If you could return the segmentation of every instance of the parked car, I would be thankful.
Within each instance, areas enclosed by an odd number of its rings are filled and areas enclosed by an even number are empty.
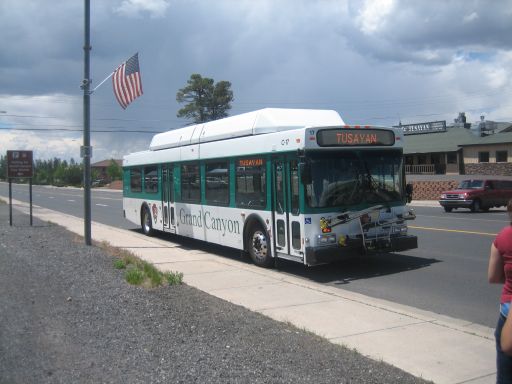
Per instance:
[[[496,207],[506,206],[509,199],[512,199],[512,180],[498,180],[476,179],[462,180],[457,188],[453,190],[442,192],[439,202],[446,212],[450,212],[455,208],[467,208],[474,212],[482,210],[487,211],[489,208]]]
[[[95,187],[102,187],[106,185],[106,184],[105,180],[101,179],[96,179],[91,182],[91,186],[94,188]]]

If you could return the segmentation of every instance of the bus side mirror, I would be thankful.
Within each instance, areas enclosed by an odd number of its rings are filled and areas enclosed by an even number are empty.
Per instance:
[[[300,176],[303,183],[303,184],[308,185],[306,184],[311,184],[312,182],[311,165],[307,163],[301,163],[300,166]]]
[[[411,183],[407,183],[405,188],[406,198],[406,199],[409,204],[412,200],[413,190],[413,185]]]

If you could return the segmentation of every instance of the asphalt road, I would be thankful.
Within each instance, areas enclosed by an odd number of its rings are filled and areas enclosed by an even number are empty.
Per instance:
[[[278,267],[282,272],[291,274],[345,289],[469,321],[493,328],[496,321],[500,287],[488,284],[486,278],[489,249],[494,236],[508,222],[505,209],[494,209],[486,213],[472,213],[467,210],[458,210],[447,214],[439,207],[414,207],[418,218],[410,224],[410,232],[419,237],[419,248],[402,253],[382,255],[360,262],[345,262],[311,268],[280,260]],[[83,216],[82,190],[33,186],[33,204],[78,216]],[[122,198],[120,192],[92,190],[92,220],[127,229],[137,229],[137,226],[122,218]],[[28,202],[28,185],[13,185],[13,198]],[[207,250],[227,257],[239,257],[238,251],[209,245]],[[8,184],[0,182],[0,195],[8,196]],[[202,242],[195,242],[197,247],[206,247]]]

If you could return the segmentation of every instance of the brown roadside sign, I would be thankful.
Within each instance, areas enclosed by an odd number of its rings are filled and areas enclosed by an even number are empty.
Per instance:
[[[33,177],[33,152],[29,151],[19,150],[21,151],[13,150],[7,150],[7,178],[29,178]]]

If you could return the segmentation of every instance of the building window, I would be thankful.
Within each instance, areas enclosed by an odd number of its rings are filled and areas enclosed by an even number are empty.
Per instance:
[[[508,153],[505,149],[504,151],[496,151],[496,162],[508,162]]]
[[[206,172],[206,178],[205,191],[207,203],[214,204],[225,205],[229,203],[229,174],[228,170],[229,165],[227,161],[219,162],[207,163],[205,168]]]
[[[457,153],[455,152],[448,152],[447,155],[447,163],[450,164],[456,164],[457,162]]]
[[[478,152],[478,162],[481,163],[488,163],[489,161],[489,153],[488,151],[486,152]]]

